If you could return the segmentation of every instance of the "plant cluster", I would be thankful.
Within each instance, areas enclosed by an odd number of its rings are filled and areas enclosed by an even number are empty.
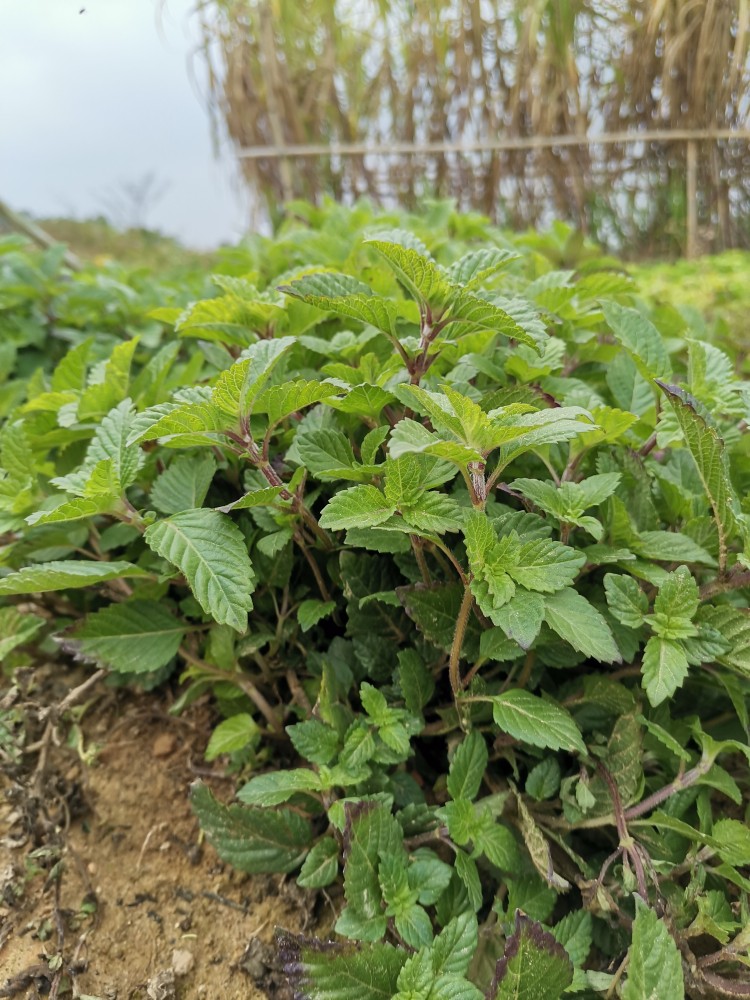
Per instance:
[[[449,225],[419,225],[422,239],[360,208],[306,210],[311,225],[241,251],[247,272],[216,275],[216,296],[150,312],[161,333],[101,340],[77,333],[56,366],[24,367],[3,388],[0,478],[0,648],[8,668],[30,656],[30,641],[96,662],[120,680],[156,684],[182,665],[180,708],[211,689],[224,716],[208,743],[209,760],[226,753],[242,781],[236,805],[223,805],[200,783],[191,792],[195,812],[220,856],[245,872],[294,872],[300,887],[326,891],[337,907],[334,942],[279,936],[288,971],[300,995],[318,1000],[459,1000],[617,996],[624,999],[747,995],[750,937],[748,793],[750,654],[748,527],[743,501],[750,479],[746,440],[747,393],[725,352],[693,336],[685,318],[662,337],[626,276],[592,257],[576,271],[562,270],[478,220],[441,211]]]

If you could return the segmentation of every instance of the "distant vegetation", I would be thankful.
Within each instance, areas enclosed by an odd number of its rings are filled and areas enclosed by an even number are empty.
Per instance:
[[[110,258],[124,264],[156,271],[173,270],[183,267],[211,266],[216,256],[208,253],[202,254],[184,247],[180,242],[157,231],[145,228],[118,229],[104,217],[79,220],[59,217],[39,219],[39,225],[54,238],[67,245],[83,259],[94,261]]]

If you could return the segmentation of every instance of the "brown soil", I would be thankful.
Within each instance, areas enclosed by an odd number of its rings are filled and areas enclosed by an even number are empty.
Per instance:
[[[188,786],[199,774],[224,801],[231,796],[235,781],[204,765],[203,751],[212,723],[208,704],[198,704],[180,718],[169,717],[167,694],[131,694],[98,686],[84,695],[88,706],[79,725],[71,724],[72,709],[61,724],[53,712],[71,687],[85,679],[85,674],[59,679],[59,668],[22,678],[12,690],[0,695],[0,869],[0,997],[81,997],[87,1000],[241,1000],[290,997],[272,947],[274,928],[306,929],[313,901],[282,876],[247,876],[229,869],[202,840],[188,801]],[[15,748],[2,733],[3,710],[16,713]]]

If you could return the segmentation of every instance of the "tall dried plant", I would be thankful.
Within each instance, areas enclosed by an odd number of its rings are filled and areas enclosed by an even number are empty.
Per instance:
[[[535,225],[552,215],[572,220],[586,230],[631,249],[661,252],[678,247],[684,236],[684,145],[662,143],[645,146],[563,146],[528,150],[403,154],[388,152],[392,142],[478,142],[500,138],[592,134],[607,129],[735,127],[745,124],[750,103],[748,48],[749,0],[197,0],[208,64],[212,112],[236,148],[360,142],[378,147],[378,155],[241,159],[244,177],[274,220],[284,203],[299,197],[317,201],[327,194],[343,200],[365,195],[383,203],[411,204],[425,195],[447,196],[515,226]],[[715,227],[718,242],[728,247],[749,239],[748,212],[750,176],[747,147],[730,141],[700,145],[699,170],[702,221]]]

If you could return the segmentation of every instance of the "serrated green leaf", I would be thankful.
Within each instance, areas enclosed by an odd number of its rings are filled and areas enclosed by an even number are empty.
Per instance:
[[[425,906],[436,904],[450,883],[453,873],[452,867],[438,857],[436,853],[427,848],[418,848],[410,853],[410,862],[407,874],[410,887],[417,890],[419,903]]]
[[[675,414],[687,446],[692,456],[712,510],[719,535],[719,565],[722,570],[726,565],[727,543],[735,528],[737,512],[739,508],[738,500],[729,477],[725,445],[717,430],[697,410],[695,400],[680,388],[657,380],[658,384],[669,401]]]
[[[209,841],[222,859],[242,871],[250,873],[285,873],[295,870],[302,863],[312,839],[311,825],[299,813],[286,809],[273,810],[243,806],[225,806],[217,801],[206,786],[199,782],[191,789],[191,804]]]
[[[515,251],[496,248],[482,248],[468,252],[448,267],[447,272],[449,278],[452,282],[470,288],[474,288],[511,262],[521,259],[521,255]]]
[[[119,578],[147,577],[151,574],[131,563],[121,561],[103,562],[67,560],[63,561],[53,561],[36,566],[29,566],[0,578],[0,595],[15,595],[39,593],[92,586]]]
[[[385,943],[376,943],[357,950],[339,945],[322,948],[301,938],[285,934],[280,937],[280,950],[290,979],[300,1000],[352,1000],[353,996],[361,1000],[390,1000],[398,994],[398,977],[409,953]]]
[[[387,438],[391,429],[388,423],[370,430],[365,436],[362,442],[360,450],[362,461],[366,466],[375,463],[377,457],[378,451]]]
[[[551,931],[555,938],[566,950],[575,968],[580,968],[587,959],[592,945],[593,921],[591,914],[585,910],[571,911],[555,924]]]
[[[265,414],[268,418],[270,424],[275,425],[294,413],[306,407],[335,396],[343,390],[332,383],[312,381],[301,379],[270,387],[258,395],[253,402],[253,412]]]
[[[99,425],[86,455],[86,466],[93,465],[104,460],[111,460],[114,476],[123,490],[132,484],[143,461],[144,456],[137,445],[129,443],[135,412],[131,399],[125,399],[107,413]]]
[[[719,661],[746,675],[750,675],[750,617],[742,610],[726,605],[706,608],[704,614],[706,624],[716,629],[729,644],[729,651],[719,655]]]
[[[573,966],[567,953],[554,937],[543,929],[541,925],[516,911],[513,934],[507,939],[503,957],[497,964],[494,977],[487,996],[489,1000],[560,1000],[561,995],[573,980]]]
[[[459,328],[451,332],[455,336],[467,332],[488,331],[497,332],[508,338],[519,342],[537,350],[539,345],[536,337],[522,326],[507,312],[499,306],[485,300],[467,290],[462,290],[452,296],[447,318],[443,322]]]
[[[175,328],[178,334],[183,337],[198,337],[204,340],[242,347],[246,346],[257,339],[256,328],[265,326],[257,309],[249,307],[236,297],[228,295],[198,301],[181,312],[176,319]]]
[[[434,456],[456,464],[463,468],[468,462],[483,461],[482,452],[454,441],[443,440],[436,434],[430,431],[421,424],[408,418],[401,418],[393,429],[389,442],[389,453],[394,459],[409,453],[423,454]]]
[[[223,431],[227,428],[231,421],[219,408],[209,401],[198,401],[179,404],[166,404],[153,408],[152,420],[147,411],[135,419],[129,443],[141,443],[158,439],[170,447],[199,447],[223,440]]]
[[[435,262],[412,247],[405,246],[380,239],[370,238],[365,241],[366,245],[373,247],[386,261],[404,287],[414,298],[439,308],[450,296],[452,289],[445,273]]]
[[[526,453],[548,445],[569,441],[580,436],[583,439],[596,428],[595,420],[589,412],[579,407],[561,407],[524,414],[513,418],[514,429],[512,434],[506,432],[507,443],[501,443],[497,452],[498,467],[503,468],[520,456]]]
[[[0,608],[0,662],[17,647],[26,643],[35,636],[45,623],[44,619],[28,612],[22,612],[12,606]]]
[[[646,645],[643,656],[642,670],[643,686],[653,707],[657,706],[672,695],[683,683],[688,673],[689,665],[684,651],[679,643],[674,640],[653,636]]]
[[[514,562],[506,567],[508,574],[520,585],[530,590],[550,594],[568,587],[574,581],[585,561],[585,556],[572,548],[551,539],[534,539],[522,544],[514,557]]]
[[[89,357],[94,342],[92,338],[88,338],[67,352],[54,369],[51,380],[51,387],[54,392],[63,392],[67,390],[82,390],[85,385]]]
[[[483,854],[490,863],[506,872],[512,872],[517,870],[519,862],[519,854],[514,836],[507,827],[497,822],[490,810],[477,806],[479,813],[479,818],[472,832],[472,839],[474,843],[474,854]]]
[[[323,428],[298,434],[296,441],[298,453],[302,462],[314,477],[324,479],[340,478],[336,475],[324,475],[332,471],[353,468],[356,463],[352,447],[348,439],[341,431],[328,428]]]
[[[84,623],[68,634],[82,654],[118,672],[138,674],[156,671],[169,662],[177,653],[187,628],[186,624],[180,621],[159,604],[138,600],[110,605],[87,617]]]
[[[394,395],[377,385],[361,384],[347,390],[343,396],[333,396],[326,399],[325,403],[338,411],[349,414],[356,414],[371,419],[377,419],[384,407],[395,401]]]
[[[435,939],[432,948],[432,961],[433,969],[436,974],[447,973],[463,976],[467,971],[476,950],[478,938],[478,927],[475,913],[465,912],[450,921]]]
[[[455,854],[454,865],[456,873],[466,889],[471,906],[474,911],[478,911],[482,904],[482,887],[476,863],[465,851],[457,850]]]
[[[647,378],[670,376],[671,372],[669,357],[662,336],[650,320],[637,310],[623,306],[613,301],[604,301],[601,306],[608,325],[622,345],[631,355],[642,375]]]
[[[428,704],[435,689],[435,680],[416,651],[411,649],[400,651],[398,657],[399,666],[398,673],[399,683],[407,709],[417,716],[424,706]]]
[[[101,373],[100,379],[88,385],[81,395],[77,408],[77,417],[80,422],[102,416],[107,413],[127,396],[129,386],[131,365],[139,339],[135,337],[115,345]]]
[[[425,909],[417,903],[415,903],[394,916],[394,923],[397,931],[401,938],[408,947],[418,949],[427,945],[432,941],[433,933],[431,921]]]
[[[548,482],[529,479],[516,479],[510,485],[512,489],[517,490],[530,499],[540,508],[561,520],[573,520],[590,507],[599,505],[615,491],[621,479],[621,473],[605,473],[591,476],[579,483],[563,482],[558,487]]]
[[[375,941],[382,937],[386,928],[386,920],[381,906],[382,896],[377,870],[381,857],[387,856],[395,860],[405,857],[401,829],[396,819],[383,805],[367,803],[359,807],[349,807],[347,811],[347,825],[348,846],[344,877],[344,890],[347,906],[344,912],[357,920],[360,928],[358,936],[360,940]],[[338,926],[341,933],[341,917]]]
[[[238,790],[237,797],[244,804],[269,808],[283,803],[299,792],[320,791],[321,785],[320,779],[315,771],[305,768],[287,770],[279,770],[253,777]]]
[[[339,870],[339,845],[333,836],[326,836],[321,839],[311,850],[305,859],[297,879],[297,884],[304,888],[323,888],[335,881]]]
[[[425,492],[415,503],[408,506],[403,505],[400,512],[405,526],[414,530],[415,533],[430,536],[459,531],[463,520],[463,512],[459,504],[452,498],[433,491]]]
[[[424,465],[425,459],[413,454],[407,454],[397,459],[388,458],[385,464],[385,474],[384,491],[386,499],[396,507],[412,505],[420,499],[425,488]]]
[[[719,853],[722,859],[729,864],[738,867],[750,866],[750,830],[746,824],[740,820],[728,818],[723,818],[716,821],[713,826],[712,835],[719,844]]]
[[[480,652],[482,657],[500,662],[516,659],[524,654],[523,648],[514,640],[508,639],[502,628],[498,627],[493,627],[482,632],[480,638]]]
[[[610,573],[605,575],[604,582],[606,597],[609,609],[613,616],[622,624],[629,628],[635,629],[640,627],[648,610],[648,599],[634,578]]]
[[[619,662],[621,657],[608,624],[601,614],[578,592],[569,587],[545,598],[545,621],[556,633],[578,651],[600,662],[607,663]]]
[[[339,737],[336,731],[321,721],[314,718],[285,727],[295,748],[300,755],[312,763],[320,765],[328,765],[339,750]]]
[[[144,537],[151,548],[174,565],[185,575],[191,590],[205,612],[210,615],[220,624],[227,624],[240,633],[247,629],[247,614],[251,607],[255,579],[243,534],[226,515],[214,510],[200,508],[195,510],[181,512],[148,527]]]
[[[559,789],[561,776],[560,765],[553,756],[542,761],[531,769],[526,780],[525,792],[537,801],[548,799],[555,795]]]
[[[265,506],[273,504],[283,491],[284,487],[279,486],[277,487],[268,487],[250,491],[237,500],[229,504],[223,506],[216,509],[224,513],[228,513],[235,510],[249,509],[261,506]]]
[[[561,706],[519,689],[515,689],[488,699],[492,704],[494,721],[501,730],[508,733],[516,739],[534,746],[586,753],[586,748],[579,730],[571,715]]]
[[[177,458],[154,481],[151,492],[151,503],[163,514],[172,514],[200,507],[204,501],[212,480],[216,472],[216,461],[212,455],[197,456],[185,455]]]
[[[300,603],[296,613],[299,621],[302,632],[307,632],[316,624],[321,620],[331,614],[336,608],[335,602],[331,601],[324,602],[317,599],[309,599]]]
[[[112,512],[118,509],[120,502],[117,496],[100,495],[96,497],[78,497],[65,501],[49,511],[40,511],[27,516],[25,520],[30,525],[41,525],[76,521]]]
[[[648,906],[636,896],[636,917],[633,925],[632,942],[628,955],[627,979],[622,989],[623,1000],[683,1000],[685,994],[680,952],[666,926]]]
[[[447,782],[447,788],[451,798],[473,800],[478,794],[488,761],[488,753],[484,739],[479,732],[473,731],[466,736],[456,749],[451,762]]]
[[[676,532],[654,530],[656,531],[643,531],[632,543],[632,548],[635,553],[643,558],[657,561],[694,563],[711,567],[716,567],[716,561],[706,550],[687,535]]]
[[[382,524],[392,516],[396,508],[378,489],[372,486],[360,485],[341,491],[334,496],[323,511],[320,518],[320,525],[325,528],[334,530],[348,528],[373,527]]]
[[[667,620],[674,618],[692,620],[696,613],[699,605],[699,592],[698,585],[687,567],[682,566],[670,574],[661,586],[654,602],[654,612]]]
[[[244,749],[260,735],[259,727],[251,715],[247,713],[238,713],[220,722],[213,731],[204,755],[206,760],[210,762],[223,754],[230,754]]]
[[[354,278],[347,275],[331,273],[307,275],[279,288],[281,291],[326,311],[371,325],[391,336],[395,336],[395,330],[398,313],[395,305],[392,301],[376,296],[368,286]]]

